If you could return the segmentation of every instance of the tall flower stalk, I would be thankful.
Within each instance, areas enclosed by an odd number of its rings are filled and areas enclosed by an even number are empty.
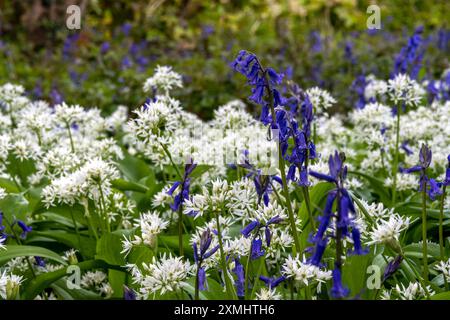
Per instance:
[[[248,98],[262,107],[260,119],[262,123],[269,126],[271,130],[278,130],[277,140],[278,162],[282,185],[282,190],[286,203],[291,231],[294,241],[296,252],[302,252],[295,221],[288,185],[288,181],[285,168],[286,167],[285,156],[289,146],[288,141],[294,132],[289,125],[289,120],[283,107],[288,101],[284,98],[276,88],[282,81],[283,75],[277,73],[273,68],[264,68],[258,59],[255,55],[246,51],[240,51],[232,66],[237,71],[247,77],[249,83],[252,87],[252,95]],[[308,198],[308,193],[304,192],[305,200],[307,204],[310,209]],[[299,168],[302,172],[303,165]]]
[[[354,250],[348,253],[360,255],[365,254],[369,251],[363,248],[361,242],[361,234],[355,222],[356,212],[352,199],[344,184],[347,174],[347,166],[344,165],[345,158],[345,154],[336,152],[329,159],[329,175],[310,170],[309,174],[315,178],[335,184],[336,188],[330,191],[327,196],[326,205],[323,214],[320,218],[320,224],[316,233],[311,240],[315,247],[309,262],[314,265],[321,266],[322,257],[329,242],[330,237],[335,240],[336,256],[332,275],[333,279],[333,285],[331,291],[333,297],[339,299],[344,298],[349,294],[349,290],[342,285],[342,258],[344,254],[343,247],[343,242],[347,236],[352,238]],[[331,235],[327,232],[331,224],[332,220],[334,220],[334,231]],[[336,206],[336,213],[334,213],[333,208],[334,202]]]
[[[419,154],[419,165],[417,165],[407,169],[401,169],[405,173],[420,172],[419,186],[419,190],[422,195],[422,237],[423,245],[422,243],[423,276],[424,280],[428,282],[428,258],[427,235],[427,194],[433,201],[436,195],[436,194],[440,192],[437,187],[436,181],[433,179],[429,179],[427,175],[427,168],[430,166],[432,158],[432,152],[426,144],[422,144]],[[429,189],[427,190],[428,185]]]
[[[400,123],[401,111],[402,107],[399,105],[396,109],[396,139],[395,146],[394,163],[392,169],[393,184],[392,189],[392,203],[394,206],[396,202],[397,182],[397,177],[399,161],[399,157],[400,137]]]
[[[184,256],[183,239],[183,204],[186,199],[189,199],[190,179],[189,177],[193,170],[196,168],[197,164],[193,163],[192,158],[185,166],[185,170],[183,176],[181,177],[181,181],[176,181],[172,186],[166,193],[173,196],[173,193],[180,187],[180,191],[174,197],[174,203],[170,205],[173,211],[178,213],[178,228],[179,248],[179,252],[180,256]]]
[[[207,285],[206,276],[206,272],[205,267],[201,264],[203,264],[204,260],[212,256],[219,248],[218,244],[210,250],[209,249],[211,245],[212,241],[212,236],[209,228],[202,233],[200,240],[199,249],[196,242],[193,243],[194,261],[197,267],[196,271],[195,292],[195,300],[199,300],[199,290],[206,290]]]
[[[440,257],[442,261],[445,261],[445,251],[444,236],[443,227],[444,209],[444,205],[446,197],[446,189],[450,184],[450,155],[448,155],[447,160],[448,158],[448,162],[446,170],[446,174],[444,180],[441,184],[442,184],[442,193],[440,201],[439,212],[439,239],[440,253]],[[445,284],[445,285],[448,290],[448,284],[446,279],[444,276]]]

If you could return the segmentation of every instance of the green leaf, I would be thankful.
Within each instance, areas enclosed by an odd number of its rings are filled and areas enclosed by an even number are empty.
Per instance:
[[[125,265],[125,261],[123,256],[120,252],[123,250],[122,245],[122,240],[120,236],[113,233],[109,233],[102,236],[97,243],[96,255],[95,258],[107,262],[108,264],[121,266]]]
[[[16,193],[20,192],[20,191],[16,185],[15,183],[8,179],[4,178],[0,178],[0,187],[5,189],[8,193]]]
[[[432,300],[450,300],[450,291],[445,291],[447,292],[442,292],[434,295],[429,298]]]
[[[178,252],[179,248],[179,242],[178,235],[168,236],[160,235],[159,237],[158,235],[159,243],[159,247],[163,248],[166,246],[170,249],[174,251]],[[190,238],[190,235],[183,235],[183,246],[185,255],[191,255],[193,254],[193,250],[189,242]]]
[[[109,269],[108,274],[108,281],[113,289],[113,293],[112,297],[115,298],[122,298],[123,296],[123,287],[125,283],[126,279],[126,273],[124,272],[119,271],[111,269]]]
[[[79,237],[74,233],[62,230],[48,230],[44,231],[35,231],[34,234],[39,236],[43,236],[57,241],[71,248],[75,248],[79,250],[83,257],[88,258],[93,258],[95,254],[96,240],[82,234],[81,233]]]
[[[91,291],[81,288],[77,289],[75,288],[69,289],[67,286],[67,282],[62,277],[54,282],[51,286],[55,293],[65,300],[96,300],[101,299],[100,295]]]
[[[27,213],[30,212],[29,207],[29,203],[25,197],[21,194],[9,194],[0,201],[0,209],[4,215],[9,221],[11,223],[16,219],[25,220]]]
[[[67,275],[67,267],[54,271],[38,275],[36,278],[32,279],[24,289],[22,293],[22,298],[29,300],[33,299],[46,288],[53,284],[57,280]],[[81,271],[93,269],[104,268],[114,268],[103,261],[97,260],[89,260],[77,264]]]
[[[144,193],[148,191],[148,187],[145,186],[140,184],[124,180],[125,179],[117,179],[113,181],[112,180],[111,185],[115,188],[122,191],[135,191],[139,192]]]
[[[150,263],[154,255],[154,251],[147,246],[143,245],[138,245],[140,246],[134,246],[129,254],[128,253],[127,259],[127,263],[131,263],[141,267],[142,263]]]
[[[311,207],[312,214],[314,218],[316,217],[314,213],[317,209],[322,207],[322,205],[325,200],[327,196],[329,191],[334,188],[333,184],[326,182],[320,182],[311,189],[309,193],[310,197]],[[301,220],[304,226],[309,220],[309,216],[305,201],[303,201],[299,210],[298,216]],[[300,236],[301,247],[303,248],[307,247],[308,237],[311,231],[311,224],[309,223],[303,230]]]
[[[0,265],[2,265],[13,258],[27,256],[38,256],[52,260],[60,263],[66,265],[67,263],[61,256],[56,253],[45,248],[35,246],[21,245],[6,245],[6,250],[0,250]]]
[[[374,192],[380,196],[380,201],[388,205],[391,201],[390,194],[386,191],[387,189],[384,185],[383,181],[379,179],[361,172],[353,171],[349,171],[349,174],[357,175],[362,177],[366,179],[370,184]]]
[[[367,269],[371,257],[370,253],[365,255],[353,255],[347,258],[345,263],[343,267],[343,283],[348,286],[351,292],[351,296],[361,295],[366,289],[366,285]]]
[[[403,248],[403,250],[406,256],[414,258],[421,258],[423,257],[423,253],[422,251],[423,247],[422,243],[414,243],[408,245]],[[440,257],[440,248],[438,244],[432,243],[428,243],[427,248],[427,255],[432,258],[439,259]]]
[[[152,171],[147,163],[140,159],[127,154],[122,160],[118,162],[118,166],[122,173],[131,181],[138,181],[143,178],[150,175],[154,171]]]

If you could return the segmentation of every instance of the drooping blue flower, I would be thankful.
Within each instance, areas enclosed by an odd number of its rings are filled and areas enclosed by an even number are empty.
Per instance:
[[[244,237],[248,238],[253,230],[259,226],[259,222],[258,220],[254,220],[248,224],[245,228],[241,230],[241,232],[244,236]]]
[[[124,291],[123,289],[124,295],[124,300],[136,300],[136,293],[130,288],[125,285],[124,286]]]
[[[198,269],[199,290],[206,290],[207,286],[206,269],[202,265],[205,259],[207,259],[217,252],[219,246],[217,245],[210,250],[209,249],[211,245],[212,241],[212,235],[210,229],[206,229],[202,234],[200,238],[200,247],[199,249],[196,242],[193,243],[193,253],[194,261]]]
[[[3,232],[5,230],[5,226],[3,224],[3,213],[0,209],[0,232]]]
[[[364,255],[368,253],[369,251],[369,249],[367,248],[363,248],[361,242],[361,235],[359,230],[357,229],[359,228],[352,228],[352,235],[354,250],[349,253],[359,255]]]
[[[413,154],[413,153],[412,149],[408,146],[408,141],[403,141],[400,148],[403,149],[408,156]]]
[[[202,291],[207,290],[208,288],[206,273],[206,271],[204,267],[201,267],[199,270],[198,274],[199,280],[199,290]]]
[[[321,261],[327,245],[328,243],[328,239],[326,236],[324,239],[320,239],[315,242],[316,246],[314,248],[313,254],[309,260],[308,258],[308,262],[313,265],[321,267],[322,265]]]
[[[244,150],[244,162],[239,164],[239,166],[248,170],[248,173],[246,174],[246,178],[253,178],[254,183],[255,187],[258,197],[258,205],[262,200],[266,207],[269,203],[269,195],[272,191],[272,185],[274,181],[282,185],[282,181],[281,178],[275,175],[263,175],[261,170],[257,169],[249,162],[248,155],[248,150]]]
[[[251,259],[254,260],[255,260],[265,255],[265,251],[266,250],[262,249],[262,240],[260,239],[254,239],[252,242]]]
[[[439,184],[435,179],[432,178],[428,180],[428,185],[429,187],[427,191],[428,197],[429,195],[430,200],[434,201],[436,197],[437,196],[442,195],[443,192],[441,190]]]
[[[336,299],[341,299],[347,297],[350,292],[348,288],[344,287],[342,283],[342,279],[341,272],[339,267],[335,266],[335,268],[332,273],[332,279],[333,284],[331,290],[331,296]]]
[[[432,150],[426,145],[423,143],[419,152],[419,164],[410,168],[400,168],[400,172],[407,173],[420,172],[419,185],[419,191],[423,191],[425,189],[429,197],[433,202],[436,196],[442,194],[442,192],[440,189],[440,184],[434,179],[429,178],[426,173],[426,169],[430,166],[432,158]]]
[[[235,273],[236,277],[235,283],[237,294],[239,297],[243,297],[245,294],[245,289],[244,291],[245,283],[245,277],[244,268],[242,264],[240,263],[238,259],[235,259],[235,266],[233,270],[231,270]]]
[[[102,55],[106,54],[109,50],[111,46],[109,42],[107,41],[106,41],[102,43],[100,47],[100,52]]]
[[[393,75],[409,73],[412,79],[416,79],[420,68],[423,57],[423,52],[419,51],[419,50],[423,43],[422,35],[423,31],[423,27],[421,26],[415,30],[413,35],[409,38],[406,46],[402,47],[400,53],[396,56],[394,64],[394,70]]]
[[[355,105],[356,109],[363,109],[365,106],[367,102],[365,96],[365,89],[368,83],[365,76],[362,74],[358,76],[357,76],[355,80],[352,83],[350,87],[350,91],[355,95],[356,95],[356,100]]]
[[[271,289],[276,287],[284,281],[286,280],[286,278],[285,276],[281,276],[277,278],[272,278],[261,275],[259,278],[262,281],[267,285],[269,289]]]
[[[442,181],[443,186],[449,186],[450,184],[450,155],[448,155],[448,164],[446,169],[446,173],[443,183]]]
[[[173,196],[173,194],[180,186],[180,191],[174,197],[174,203],[170,205],[171,209],[174,211],[178,211],[185,200],[189,199],[190,180],[189,176],[196,167],[198,165],[191,160],[185,166],[184,174],[181,181],[176,181],[167,192],[168,195]],[[192,215],[196,215],[193,212]]]
[[[389,262],[385,269],[383,276],[383,282],[385,281],[395,273],[399,268],[403,260],[403,256],[401,255],[399,255]]]
[[[36,265],[40,267],[45,267],[46,264],[43,258],[39,256],[34,256],[35,262]]]
[[[23,239],[25,239],[28,233],[32,231],[32,227],[27,225],[26,224],[26,223],[20,220],[17,221],[18,226],[22,229],[22,232],[20,237]]]

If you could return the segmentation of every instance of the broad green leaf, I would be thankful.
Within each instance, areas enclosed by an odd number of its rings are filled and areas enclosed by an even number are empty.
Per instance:
[[[151,250],[148,246],[142,245],[138,245],[140,246],[134,246],[131,251],[128,255],[126,259],[128,263],[131,263],[140,266],[144,263],[151,263],[154,253],[152,249]]]
[[[126,191],[135,191],[139,192],[144,193],[148,191],[148,187],[140,184],[124,180],[125,179],[117,179],[113,181],[112,180],[111,184],[113,187],[119,190]]]
[[[118,166],[122,173],[131,181],[138,181],[143,178],[150,175],[152,172],[149,165],[140,159],[127,154],[122,160],[118,162]]]
[[[6,250],[0,250],[0,265],[2,265],[13,258],[27,256],[38,256],[52,260],[62,264],[66,266],[67,263],[61,256],[56,253],[45,248],[35,246],[21,245],[6,245]]]
[[[0,187],[5,189],[8,193],[17,193],[20,191],[16,184],[12,181],[8,179],[4,178],[0,178]]]
[[[363,294],[367,290],[366,281],[367,275],[368,277],[367,270],[371,258],[371,254],[366,254],[364,255],[353,255],[347,258],[344,265],[342,274],[343,280],[344,285],[348,286],[351,292],[351,296],[355,296]]]
[[[403,250],[406,256],[416,258],[422,258],[423,256],[423,247],[422,243],[414,243],[408,245],[403,248]],[[440,257],[440,248],[438,244],[432,243],[428,243],[427,248],[427,255],[432,258],[439,259]]]
[[[97,243],[95,259],[102,260],[112,265],[117,265],[121,266],[125,265],[125,262],[123,254],[121,254],[122,249],[122,240],[121,236],[113,233],[109,233],[102,236]]]
[[[0,209],[11,224],[16,219],[25,220],[27,213],[30,213],[29,207],[29,203],[27,199],[21,194],[9,194],[0,201]]]
[[[80,233],[79,237],[74,233],[62,230],[46,230],[44,231],[34,231],[34,235],[43,236],[55,240],[71,248],[78,249],[82,255],[86,258],[93,258],[95,254],[96,240],[85,235]]]
[[[53,284],[57,280],[67,275],[67,267],[63,268],[55,271],[42,274],[39,275],[28,283],[26,287],[23,288],[22,294],[22,298],[29,300],[33,299],[46,288]],[[117,268],[109,265],[103,261],[97,260],[90,260],[88,261],[81,262],[76,265],[80,268],[80,271],[96,269],[103,268],[103,269],[110,268]]]
[[[429,298],[432,300],[450,300],[450,291],[445,291],[447,292],[442,292],[434,295]]]

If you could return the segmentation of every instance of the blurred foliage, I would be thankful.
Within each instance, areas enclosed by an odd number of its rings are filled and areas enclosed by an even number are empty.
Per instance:
[[[341,111],[352,108],[353,100],[349,87],[358,75],[371,73],[381,78],[387,78],[392,70],[394,58],[415,28],[422,24],[428,37],[422,77],[438,77],[437,70],[447,69],[450,46],[448,25],[449,1],[417,1],[395,0],[388,1],[324,0],[294,0],[276,1],[272,0],[220,1],[187,0],[115,1],[97,0],[69,1],[36,0],[24,1],[0,1],[0,83],[13,82],[23,84],[31,96],[48,100],[54,103],[62,100],[87,106],[97,106],[108,112],[120,104],[135,107],[143,103],[146,97],[142,90],[143,81],[151,75],[156,65],[172,65],[176,71],[184,75],[185,88],[178,93],[186,108],[208,118],[217,106],[237,97],[245,99],[248,89],[243,86],[244,80],[232,71],[229,64],[241,48],[251,51],[262,57],[263,63],[285,72],[303,87],[320,86],[327,88],[339,99]],[[66,25],[66,7],[71,4],[79,4],[83,12],[81,30],[67,30]],[[381,9],[382,30],[368,30],[365,23],[369,15],[366,11],[369,4],[378,4]],[[444,37],[445,46],[440,48],[435,44]]]

